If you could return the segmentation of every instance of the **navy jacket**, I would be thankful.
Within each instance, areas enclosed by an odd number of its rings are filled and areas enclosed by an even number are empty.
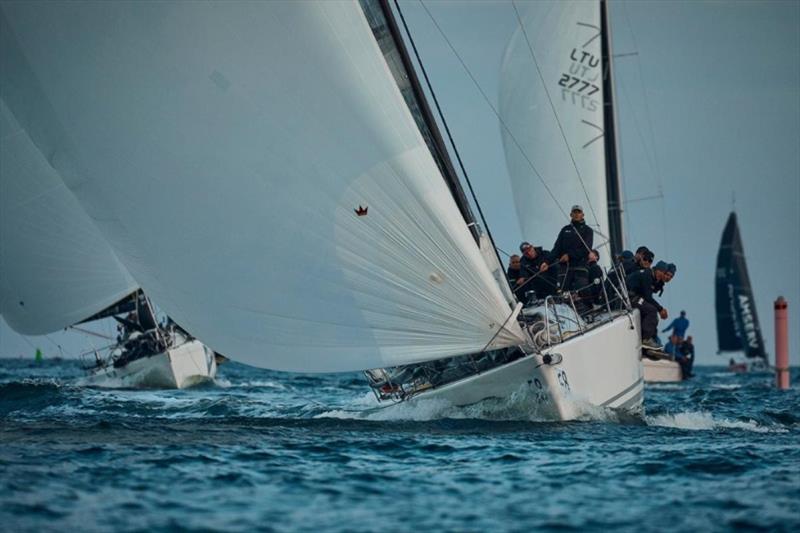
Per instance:
[[[558,262],[562,255],[568,254],[569,258],[569,264],[572,266],[585,266],[587,262],[589,253],[593,246],[593,230],[583,222],[580,223],[572,222],[562,228],[559,234],[547,261],[550,264]]]
[[[649,268],[643,268],[635,271],[626,277],[626,282],[629,292],[636,297],[640,297],[660,311],[662,307],[652,296],[655,277],[653,271]]]

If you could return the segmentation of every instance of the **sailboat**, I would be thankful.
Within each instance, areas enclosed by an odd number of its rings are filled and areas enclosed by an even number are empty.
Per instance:
[[[133,279],[117,258],[99,231],[6,104],[4,84],[3,97],[0,101],[0,265],[0,313],[12,329],[23,335],[43,335],[76,325],[138,310],[136,322],[128,326],[135,338],[128,335],[121,336],[119,343],[111,347],[107,357],[99,357],[89,370],[89,381],[94,384],[108,384],[111,377],[117,385],[129,387],[180,387],[214,376],[216,368],[211,350],[182,332],[180,336],[160,329],[153,318],[150,305]],[[147,350],[145,341],[157,335],[159,343]],[[133,334],[132,325],[140,330]]]
[[[99,227],[123,264],[168,314],[229,358],[264,368],[301,372],[375,371],[487,353],[515,352],[506,362],[462,379],[391,399],[410,401],[438,397],[459,406],[528,389],[556,420],[579,416],[571,401],[631,410],[641,408],[642,392],[638,313],[624,306],[591,323],[577,316],[568,299],[544,302],[520,319],[521,309],[507,286],[492,242],[475,221],[423,95],[413,80],[411,62],[393,26],[393,11],[386,0],[334,2],[53,4],[42,10],[27,4],[2,4],[2,84],[5,98],[36,143]],[[589,44],[575,37],[557,55],[569,66],[572,47],[591,47],[600,59],[600,38]],[[601,4],[592,4],[586,15],[599,28]],[[618,214],[618,205],[604,198],[596,209]],[[583,4],[566,4],[565,15],[578,15]],[[600,104],[594,126],[605,123],[606,107]],[[144,204],[130,201],[137,191],[148,191]],[[608,160],[594,170],[605,175]]]
[[[731,212],[723,231],[717,258],[715,293],[718,345],[718,354],[743,354],[745,361],[731,356],[729,369],[736,372],[745,372],[749,370],[769,370],[769,365],[759,322],[753,293],[747,269],[742,241],[735,212]]]

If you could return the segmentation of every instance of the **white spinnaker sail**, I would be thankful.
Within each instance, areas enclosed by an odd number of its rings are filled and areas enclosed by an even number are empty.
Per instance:
[[[137,286],[78,202],[12,115],[4,101],[0,98],[0,312],[11,327],[19,333],[33,335],[49,333],[76,323],[98,312],[135,290]]]
[[[6,40],[15,39],[2,53],[23,56],[10,63],[30,73],[29,77],[4,70],[2,84],[34,84],[16,91],[14,104],[26,110],[41,148],[59,151],[55,166],[95,219],[135,278],[169,315],[214,349],[240,361],[275,369],[309,371],[351,370],[427,360],[521,343],[523,336],[464,223],[399,93],[357,2],[157,2],[53,3],[43,9],[30,4],[3,4]]]
[[[500,115],[506,127],[501,127],[506,158],[518,215],[524,238],[547,248],[551,247],[560,228],[567,223],[569,210],[575,203],[583,206],[587,223],[595,229],[595,247],[605,240],[596,231],[608,236],[608,222],[605,159],[602,73],[599,1],[542,1],[517,3],[524,29],[517,28],[506,49],[501,73],[499,103]]]

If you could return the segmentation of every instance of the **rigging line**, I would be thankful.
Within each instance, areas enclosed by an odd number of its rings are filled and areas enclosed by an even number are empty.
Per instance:
[[[64,355],[64,351],[62,346],[51,339],[49,335],[45,334],[45,338],[55,346],[57,347],[59,351],[59,355]],[[72,354],[67,353],[68,356]]]
[[[599,220],[595,212],[583,180],[567,138],[548,89],[527,33],[516,5],[516,1],[512,0],[511,4],[524,37],[546,95],[563,140],[580,183],[593,217],[597,221],[599,227]]]
[[[34,346],[32,342],[29,340],[27,336],[21,335],[20,334],[20,338],[22,338],[32,349],[36,350],[40,349],[38,347]]]
[[[646,157],[645,158],[652,173],[653,177],[656,181],[659,196],[663,196],[663,191],[657,175],[656,166],[654,162],[653,157],[643,134],[642,133],[637,115],[633,106],[631,104],[631,112],[635,129],[642,144],[642,147]],[[633,100],[628,92],[627,86],[621,78],[619,81],[619,85],[622,89],[620,93],[629,103]]]
[[[654,165],[655,165],[655,175],[659,191],[663,196],[663,183],[656,144],[649,103],[643,77],[640,58],[637,54],[636,59],[638,77],[644,99],[646,120],[650,135],[650,139],[652,144]],[[666,228],[666,216],[665,201],[662,197],[661,205],[662,225],[661,223],[664,242],[664,249],[667,256],[669,252]],[[638,50],[638,46],[632,24],[631,24],[628,11],[627,4],[623,3],[623,11],[635,49]]]
[[[487,104],[498,119],[503,129],[513,141],[515,145],[540,181],[560,211],[566,216],[568,215],[530,159],[499,113],[483,89],[442,29],[425,4],[424,0],[419,0],[419,2],[444,40],[463,68]]]
[[[518,316],[521,311],[522,304],[518,303],[517,304],[508,316],[500,328],[496,331],[492,337],[486,344],[480,352],[485,352],[486,350],[497,337],[501,331],[505,330],[511,333],[515,333],[513,331],[509,330],[506,326],[511,318]]]
[[[502,267],[502,261],[496,250],[496,245],[468,175],[459,152],[455,143],[448,124],[445,118],[437,97],[422,61],[419,53],[401,9],[398,0],[393,0],[408,38],[413,50],[419,66],[427,85],[440,118],[466,182],[474,203],[477,209],[485,230],[490,241],[495,250],[495,254]]]
[[[627,204],[658,199],[663,199],[663,194],[659,194],[655,195],[651,195],[632,199],[626,200],[622,203]]]

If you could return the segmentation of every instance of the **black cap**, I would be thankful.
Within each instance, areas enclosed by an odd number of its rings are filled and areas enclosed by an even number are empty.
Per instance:
[[[521,243],[519,247],[520,251],[524,253],[525,249],[532,246],[529,242],[525,241]]]

